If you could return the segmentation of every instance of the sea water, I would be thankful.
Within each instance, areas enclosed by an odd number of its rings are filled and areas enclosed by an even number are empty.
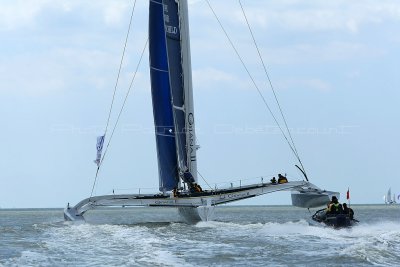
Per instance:
[[[176,210],[171,208],[138,208],[108,209],[92,211],[86,214],[87,223],[64,222],[62,209],[0,210],[0,266],[375,266],[400,266],[400,206],[366,205],[354,205],[355,217],[361,221],[358,225],[351,228],[335,230],[310,221],[310,211],[287,206],[227,206],[217,207],[215,221],[203,222],[192,225],[179,222]]]

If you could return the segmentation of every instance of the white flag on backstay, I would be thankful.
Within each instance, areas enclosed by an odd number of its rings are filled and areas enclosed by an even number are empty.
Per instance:
[[[97,155],[96,160],[93,161],[97,164],[98,167],[100,164],[101,160],[102,152],[104,141],[105,135],[101,135],[103,136],[98,136],[97,139],[96,150],[97,148]]]

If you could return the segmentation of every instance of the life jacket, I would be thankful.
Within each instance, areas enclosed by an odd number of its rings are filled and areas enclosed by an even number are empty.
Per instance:
[[[288,181],[286,177],[280,177],[278,180],[278,182],[279,184],[288,183]]]
[[[332,203],[330,207],[330,211],[332,212],[336,212],[336,213],[343,210],[342,207],[343,206],[339,203]]]

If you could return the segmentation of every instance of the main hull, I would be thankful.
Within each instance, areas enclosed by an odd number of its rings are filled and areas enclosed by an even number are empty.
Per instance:
[[[225,189],[212,190],[196,193],[182,193],[177,197],[172,194],[133,194],[96,196],[89,198],[83,200],[73,207],[67,207],[64,211],[64,216],[66,220],[73,221],[85,220],[83,216],[86,211],[100,207],[136,206],[163,207],[178,207],[179,213],[184,220],[189,223],[193,223],[204,220],[211,220],[214,211],[214,207],[218,205],[241,200],[265,194],[281,191],[299,191],[310,190],[323,192],[311,183],[303,181],[295,181],[282,184],[261,183],[238,187],[233,187]],[[325,199],[318,204],[326,205]],[[313,205],[317,205],[314,200]]]

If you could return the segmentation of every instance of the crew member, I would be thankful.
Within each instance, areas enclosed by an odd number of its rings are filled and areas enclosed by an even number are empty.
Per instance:
[[[190,191],[194,193],[195,192],[202,192],[202,188],[196,183],[194,183],[190,185],[192,190]]]
[[[286,177],[280,174],[278,174],[278,184],[281,184],[289,182],[288,181]]]
[[[197,185],[197,186],[199,190],[199,192],[202,192],[203,191],[201,186],[198,184]]]
[[[342,206],[338,201],[337,197],[336,196],[332,196],[332,200],[330,206],[329,204],[328,213],[335,214],[337,214],[343,212],[343,210]]]
[[[189,191],[192,193],[201,192],[203,191],[201,187],[201,186],[196,183],[194,178],[192,174],[190,172],[188,168],[186,168],[184,172],[182,174],[182,178],[184,182],[186,182],[189,188]]]
[[[343,212],[344,214],[348,214],[350,219],[353,220],[354,218],[354,212],[351,208],[347,207],[347,204],[345,203],[343,203]]]

